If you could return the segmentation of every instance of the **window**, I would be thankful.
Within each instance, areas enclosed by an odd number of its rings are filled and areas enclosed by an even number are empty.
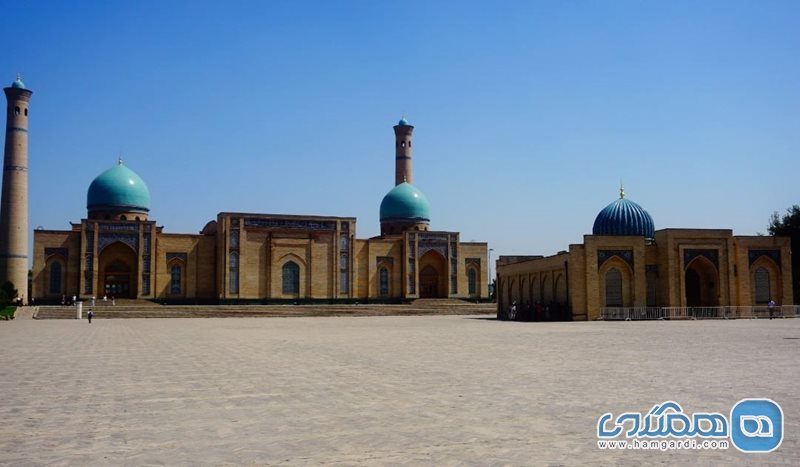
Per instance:
[[[232,230],[230,231],[229,240],[229,247],[232,248],[238,248],[239,246],[239,230]]]
[[[60,262],[53,262],[50,267],[49,286],[49,294],[62,294],[62,266]]]
[[[477,294],[477,271],[473,268],[468,269],[468,292],[471,296]]]
[[[299,294],[299,266],[291,260],[282,267],[282,286],[283,294]]]
[[[346,253],[342,253],[340,256],[340,293],[345,294],[349,293],[349,255]]]
[[[646,280],[647,294],[646,298],[647,306],[657,306],[657,284],[658,276],[657,271],[649,268],[646,272]]]
[[[769,273],[764,267],[759,267],[755,272],[754,276],[755,288],[755,303],[767,303],[770,299],[770,280]]]
[[[450,291],[453,295],[454,294],[458,293],[458,289],[457,284],[458,284],[457,277],[457,262],[456,258],[451,258],[450,281],[451,284]]]
[[[26,107],[24,110],[24,115],[27,116],[28,116],[28,110]]]
[[[20,107],[16,106],[15,107],[15,115],[17,115],[17,117],[20,113]]]
[[[121,215],[120,218],[120,220],[127,220],[127,216],[125,215]]]
[[[389,272],[386,267],[382,267],[379,272],[379,296],[385,297],[389,295]]]
[[[182,292],[182,269],[180,265],[173,265],[171,268],[170,294],[175,295],[180,295]]]
[[[238,253],[234,252],[230,253],[229,260],[229,292],[235,294],[239,294],[239,257]]]
[[[605,306],[610,307],[619,307],[623,306],[622,279],[622,274],[617,268],[611,268],[605,275],[605,282],[606,301]]]

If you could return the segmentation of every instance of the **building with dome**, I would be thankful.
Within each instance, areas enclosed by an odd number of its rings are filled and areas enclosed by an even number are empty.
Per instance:
[[[497,262],[498,311],[505,310],[515,301],[519,306],[540,303],[548,307],[548,319],[597,320],[605,309],[639,309],[673,307],[765,306],[771,298],[779,304],[792,304],[790,239],[782,237],[756,236],[735,236],[730,229],[655,229],[653,218],[643,207],[625,197],[621,188],[619,198],[600,211],[594,222],[591,235],[584,235],[584,243],[570,245],[568,250],[552,256],[501,256]]]
[[[412,182],[412,126],[403,118],[395,127],[395,186],[386,194],[380,205],[381,236],[360,240],[356,235],[356,219],[351,217],[312,216],[227,212],[220,213],[197,234],[170,234],[149,217],[151,199],[147,184],[122,161],[95,177],[87,191],[87,217],[67,230],[35,230],[34,237],[32,283],[33,298],[40,302],[57,301],[75,295],[83,299],[102,296],[175,302],[215,302],[378,301],[397,302],[419,298],[488,298],[488,244],[460,241],[458,232],[430,231],[431,207],[426,197]]]

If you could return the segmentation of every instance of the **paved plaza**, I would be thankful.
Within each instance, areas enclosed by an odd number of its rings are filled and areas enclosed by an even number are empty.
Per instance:
[[[409,317],[168,319],[58,320],[0,322],[0,337],[4,358],[0,371],[0,465],[306,465],[421,464],[434,465],[717,464],[800,465],[800,319],[777,320],[538,323],[499,322],[482,316],[417,316]],[[670,399],[682,404],[687,413],[706,411],[728,413],[735,402],[746,397],[768,397],[781,404],[786,418],[783,446],[771,454],[743,454],[732,448],[722,451],[603,451],[597,448],[596,422],[604,412],[648,411],[654,404]]]

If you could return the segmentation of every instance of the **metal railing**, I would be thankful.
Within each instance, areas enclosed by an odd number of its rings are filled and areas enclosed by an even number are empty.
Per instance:
[[[768,306],[728,306],[706,307],[602,307],[599,320],[652,320],[711,319],[753,319],[770,318],[770,310]],[[775,306],[772,311],[772,318],[791,318],[800,317],[800,306],[794,305]]]

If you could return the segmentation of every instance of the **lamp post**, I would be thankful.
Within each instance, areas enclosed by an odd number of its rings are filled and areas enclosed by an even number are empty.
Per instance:
[[[493,250],[494,251],[491,247],[488,250],[488,283],[489,295],[491,298],[492,292],[493,294],[492,287],[492,263],[491,258]]]

